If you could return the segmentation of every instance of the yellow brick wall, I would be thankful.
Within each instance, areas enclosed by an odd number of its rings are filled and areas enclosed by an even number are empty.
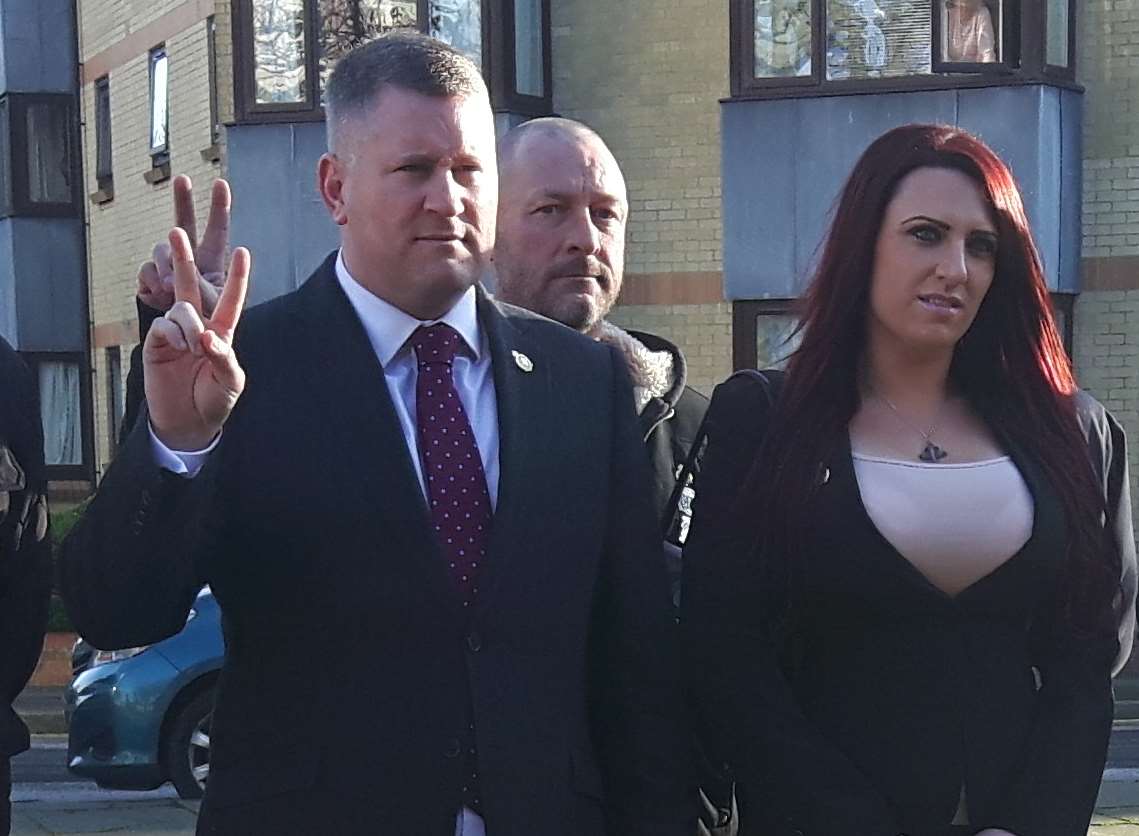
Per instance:
[[[722,271],[719,99],[729,94],[728,41],[728,4],[718,0],[692,0],[683,4],[672,0],[630,0],[606,5],[603,15],[590,0],[561,0],[551,5],[554,108],[560,114],[587,122],[605,138],[621,165],[629,186],[630,206],[626,272],[636,274]],[[730,308],[722,304],[623,306],[614,317],[623,324],[670,337],[683,348],[701,388],[706,389],[730,371]]]
[[[97,336],[103,327],[135,319],[136,276],[140,263],[149,258],[153,245],[164,238],[172,225],[171,181],[150,185],[142,176],[152,167],[149,152],[149,81],[148,52],[153,43],[110,72],[114,200],[100,205],[87,202],[91,316]],[[169,146],[172,173],[185,173],[193,178],[200,217],[204,217],[212,179],[222,174],[220,165],[204,161],[200,152],[210,144],[207,26],[202,20],[166,40],[169,65]],[[81,4],[80,28],[85,61],[109,48],[118,40],[179,5],[176,1],[152,3],[92,0]],[[104,347],[97,338],[93,346],[96,470],[101,473],[109,459],[110,445],[107,429],[107,391]],[[95,192],[94,79],[82,89],[85,186],[87,194]],[[124,378],[132,340],[122,343]],[[218,37],[228,54],[229,37]],[[227,59],[219,55],[219,70]]]
[[[1139,4],[1097,0],[1082,3],[1077,30],[1077,76],[1085,91],[1082,227],[1082,257],[1099,261],[1139,256],[1139,61]],[[1139,290],[1084,290],[1076,301],[1074,327],[1074,357],[1079,383],[1108,407],[1124,425],[1129,438],[1133,498],[1139,499]],[[1139,275],[1131,283],[1139,286]]]
[[[620,162],[629,184],[631,207],[627,269],[633,273],[721,270],[719,99],[729,93],[727,4],[718,0],[693,0],[687,3],[633,0],[607,5],[605,14],[598,14],[591,0],[561,0],[551,5],[554,109],[563,115],[587,122],[605,138]]]

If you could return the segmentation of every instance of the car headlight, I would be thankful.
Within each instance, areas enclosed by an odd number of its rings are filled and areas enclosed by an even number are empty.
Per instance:
[[[106,663],[122,661],[133,657],[148,649],[149,645],[108,651],[104,650],[96,650],[91,660],[90,667],[95,667]]]

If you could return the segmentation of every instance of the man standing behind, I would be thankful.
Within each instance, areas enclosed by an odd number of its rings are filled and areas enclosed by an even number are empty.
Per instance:
[[[686,386],[686,363],[678,347],[658,336],[620,329],[605,319],[618,298],[623,279],[625,238],[629,209],[625,182],[618,163],[600,136],[580,122],[554,117],[531,120],[512,129],[500,142],[500,195],[495,253],[496,297],[534,311],[618,349],[632,377],[641,433],[653,465],[653,499],[667,536],[664,548],[671,581],[674,605],[679,606],[682,546],[691,516],[691,489],[679,494],[676,508],[671,504],[678,473],[691,448],[709,403],[706,397]],[[731,781],[702,760],[699,767],[702,791],[699,833],[726,836],[735,832]]]
[[[600,136],[580,122],[551,116],[526,122],[507,132],[500,145],[500,194],[494,262],[497,298],[534,311],[614,347],[624,356],[633,384],[641,432],[653,465],[653,498],[659,514],[672,516],[667,506],[681,468],[709,403],[706,397],[686,386],[686,363],[679,347],[658,336],[620,329],[605,319],[617,300],[622,285],[626,228],[629,210],[625,182],[618,163]],[[682,544],[690,515],[685,496],[671,539]]]
[[[22,361],[8,343],[0,337],[0,834],[7,835],[10,829],[10,757],[29,748],[28,729],[12,709],[12,702],[25,686],[39,659],[46,625],[51,584],[51,549],[47,534],[48,522],[42,428],[32,378]]]
[[[329,145],[318,172],[322,195],[343,243],[299,290],[242,314],[249,255],[239,248],[211,317],[205,317],[192,250],[183,230],[172,232],[177,303],[150,328],[143,351],[148,420],[140,420],[65,546],[61,580],[75,623],[96,646],[114,648],[151,642],[180,630],[197,588],[208,581],[223,609],[227,648],[213,719],[211,771],[198,832],[222,834],[363,834],[603,836],[608,833],[689,836],[693,825],[686,785],[687,743],[671,650],[666,584],[627,374],[617,352],[484,295],[475,285],[493,241],[497,190],[492,111],[476,66],[449,47],[420,35],[383,36],[341,58],[327,89]]]

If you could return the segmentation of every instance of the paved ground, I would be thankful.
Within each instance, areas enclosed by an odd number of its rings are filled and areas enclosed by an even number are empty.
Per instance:
[[[93,783],[78,780],[65,769],[66,735],[35,735],[32,749],[13,760],[13,836],[93,836],[97,834],[133,834],[137,836],[191,836],[194,832],[198,803],[180,801],[169,785],[152,792],[125,792],[101,790]],[[1100,795],[1100,808],[1088,836],[1139,836],[1139,724],[1120,724],[1113,734],[1108,773]]]
[[[1139,807],[1133,807],[1107,811],[1094,817],[1088,836],[1139,836]]]

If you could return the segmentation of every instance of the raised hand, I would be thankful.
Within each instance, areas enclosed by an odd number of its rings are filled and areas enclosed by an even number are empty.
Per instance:
[[[181,451],[196,451],[206,448],[220,431],[244,388],[245,375],[232,349],[233,336],[242,312],[249,280],[250,258],[247,249],[239,248],[234,251],[226,278],[211,316],[205,313],[198,269],[186,230],[175,228],[169,235],[174,277],[173,288],[175,301],[165,315],[152,324],[143,349],[145,389],[152,427],[157,437],[169,448]]]
[[[225,261],[228,244],[231,196],[228,184],[224,179],[215,180],[211,192],[211,204],[204,233],[199,241],[197,237],[191,178],[180,174],[173,180],[174,211],[175,225],[185,231],[199,272],[198,281],[204,314],[208,316],[212,313],[224,282]],[[155,246],[150,260],[143,263],[138,272],[138,298],[149,307],[162,312],[169,310],[175,302],[174,285],[174,269],[172,249],[168,241],[162,241]]]

